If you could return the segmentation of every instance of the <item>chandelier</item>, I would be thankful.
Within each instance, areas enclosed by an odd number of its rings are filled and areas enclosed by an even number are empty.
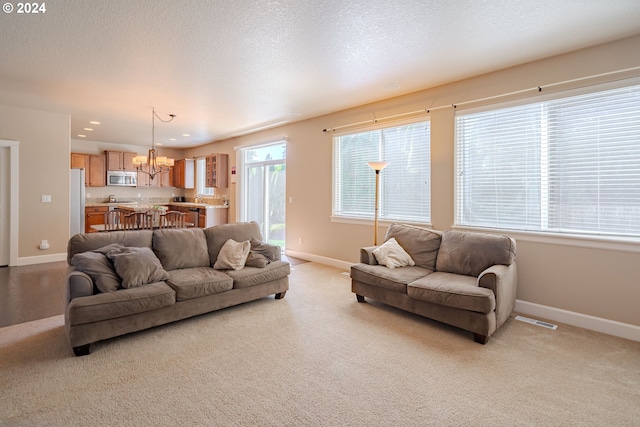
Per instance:
[[[148,156],[135,156],[133,160],[134,165],[138,171],[148,174],[153,180],[156,175],[164,171],[168,171],[171,166],[174,166],[174,159],[163,156],[158,156],[155,149],[155,119],[156,117],[161,121],[165,123],[171,122],[176,116],[175,114],[170,114],[170,119],[164,120],[155,113],[155,109],[152,107],[152,147],[148,152]]]

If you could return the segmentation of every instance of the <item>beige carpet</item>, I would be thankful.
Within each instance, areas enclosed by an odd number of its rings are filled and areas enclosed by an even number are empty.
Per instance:
[[[283,301],[270,298],[96,344],[92,355],[75,359],[64,337],[62,315],[0,329],[0,426],[244,426],[248,425],[397,426],[459,425],[500,426],[640,426],[640,343],[561,325],[556,332],[510,319],[485,346],[474,343],[471,334],[374,303],[359,304],[350,290],[350,281],[340,270],[312,263],[294,266],[289,291]]]

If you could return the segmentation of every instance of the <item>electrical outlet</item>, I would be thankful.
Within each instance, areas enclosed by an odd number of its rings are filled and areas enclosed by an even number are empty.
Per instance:
[[[299,237],[299,241],[298,239],[300,245],[304,244],[303,243],[303,238],[301,237]]]
[[[41,203],[51,203],[52,199],[51,200],[51,195],[42,195],[41,201],[43,202]]]

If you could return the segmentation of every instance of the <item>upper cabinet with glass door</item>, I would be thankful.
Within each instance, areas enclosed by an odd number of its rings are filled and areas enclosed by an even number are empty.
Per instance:
[[[206,156],[206,177],[205,186],[209,188],[228,188],[228,154],[214,153]]]

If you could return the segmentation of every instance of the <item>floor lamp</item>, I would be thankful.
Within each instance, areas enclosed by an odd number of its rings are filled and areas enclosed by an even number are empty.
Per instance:
[[[379,200],[379,177],[380,171],[384,169],[388,164],[387,162],[367,162],[370,167],[374,170],[376,175],[375,186],[375,205],[374,228],[374,245],[377,245],[378,222]]]

